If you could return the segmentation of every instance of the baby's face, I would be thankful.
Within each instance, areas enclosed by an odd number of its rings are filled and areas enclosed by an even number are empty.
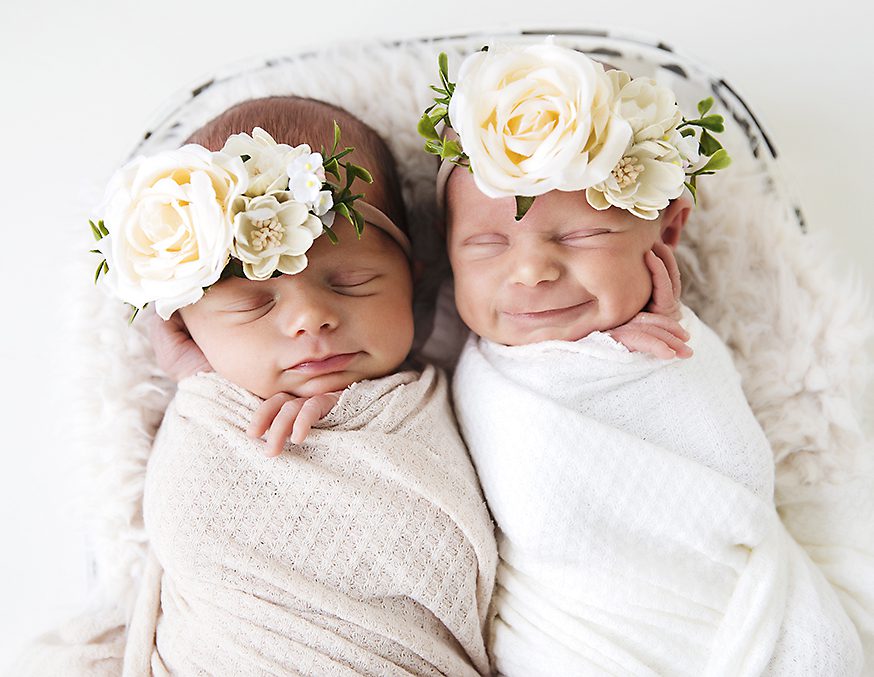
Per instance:
[[[347,221],[338,217],[334,229],[340,241],[334,246],[325,235],[318,238],[307,253],[309,264],[303,272],[260,281],[231,277],[211,287],[200,301],[180,311],[192,336],[216,372],[264,399],[281,392],[303,397],[342,389],[354,382],[391,373],[405,360],[413,338],[412,283],[408,261],[396,243],[379,229],[368,224],[360,241]]]
[[[651,276],[644,261],[645,255],[660,236],[662,218],[648,222],[620,209],[596,210],[587,203],[584,192],[553,191],[537,198],[527,215],[519,222],[514,221],[515,205],[513,198],[491,199],[479,192],[469,171],[458,169],[452,173],[447,188],[447,246],[454,277],[457,309],[468,327],[478,335],[501,344],[518,345],[548,340],[577,340],[594,331],[612,329],[628,321],[646,305],[652,292]]]

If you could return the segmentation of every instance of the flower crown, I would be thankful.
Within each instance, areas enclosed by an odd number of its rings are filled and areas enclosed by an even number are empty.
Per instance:
[[[648,78],[632,78],[626,71],[608,70],[579,51],[555,45],[550,39],[544,44],[516,46],[504,45],[488,47],[467,57],[460,67],[456,83],[449,80],[447,54],[441,53],[438,60],[440,84],[431,88],[437,95],[418,123],[419,133],[426,138],[425,150],[444,160],[438,178],[438,194],[456,165],[469,167],[481,192],[492,198],[515,196],[517,221],[522,218],[538,196],[553,190],[574,191],[585,189],[588,203],[600,211],[616,205],[647,221],[652,219],[687,187],[695,200],[697,178],[728,167],[731,158],[713,134],[725,131],[721,115],[708,114],[713,104],[712,96],[698,103],[699,118],[684,119],[672,90]]]
[[[356,177],[369,184],[373,180],[368,170],[344,159],[355,149],[340,146],[340,129],[335,121],[331,151],[312,152],[309,145],[278,144],[263,128],[230,136],[220,151],[214,152],[194,143],[151,156],[135,158],[115,173],[107,186],[102,220],[88,222],[98,245],[92,251],[103,256],[94,276],[95,284],[102,274],[114,294],[134,308],[131,320],[150,302],[155,302],[156,311],[165,321],[178,309],[198,301],[209,286],[230,275],[261,281],[283,274],[297,274],[307,266],[306,252],[323,232],[336,244],[337,239],[332,227],[336,213],[349,220],[360,238],[366,220],[390,233],[408,253],[410,247],[405,235],[383,214],[350,190]],[[341,185],[341,168],[346,178]]]

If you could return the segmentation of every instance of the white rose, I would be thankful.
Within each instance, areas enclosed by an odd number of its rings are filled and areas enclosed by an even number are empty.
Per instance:
[[[570,191],[583,189],[604,180],[619,161],[631,138],[631,127],[613,112],[612,86],[601,65],[579,52],[549,43],[517,47],[493,47],[487,52],[478,52],[465,59],[459,71],[457,85],[448,108],[451,122],[470,161],[476,183],[483,193],[491,197],[540,195],[554,189]]]
[[[236,214],[235,219],[236,232],[233,254],[243,262],[244,273],[249,279],[262,280],[270,278],[275,271],[287,274],[296,274],[305,268],[307,264],[305,253],[322,232],[322,223],[318,217],[309,213],[307,206],[294,200],[280,203],[275,195],[255,197],[249,202],[246,209]]]
[[[147,158],[138,157],[116,172],[108,186],[105,201],[104,222],[110,234],[98,243],[109,267],[107,282],[114,293],[124,301],[138,308],[154,301],[159,315],[166,320],[178,308],[194,303],[202,296],[202,289],[216,282],[228,260],[233,236],[230,214],[231,205],[247,189],[247,175],[241,160],[220,152],[214,153],[198,145],[188,145]]]
[[[648,78],[639,78],[631,79],[625,74],[612,76],[614,85],[619,85],[616,102],[616,112],[632,126],[634,143],[650,139],[661,139],[670,133],[682,121],[682,114],[677,104],[674,93],[669,89]]]
[[[601,210],[614,206],[624,209],[641,218],[651,220],[658,218],[660,210],[668,206],[670,201],[680,196],[684,190],[685,174],[680,156],[676,149],[664,143],[648,140],[632,146],[623,157],[606,180],[586,190],[587,200],[592,207]]]
[[[286,144],[277,144],[270,134],[259,127],[255,127],[251,135],[242,133],[230,136],[222,148],[223,152],[235,157],[250,156],[244,163],[249,175],[249,185],[245,195],[253,197],[288,188],[287,165],[304,152],[309,152],[309,146],[299,146],[294,148]]]

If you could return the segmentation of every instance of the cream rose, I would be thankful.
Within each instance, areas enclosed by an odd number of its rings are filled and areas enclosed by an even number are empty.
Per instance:
[[[294,200],[280,203],[275,194],[253,198],[244,210],[235,215],[236,235],[232,254],[242,261],[245,277],[254,280],[269,279],[275,271],[287,274],[295,274],[303,270],[307,264],[306,252],[323,230],[321,220],[309,212],[307,206]]]
[[[471,55],[462,63],[449,107],[450,120],[470,161],[476,183],[482,192],[491,197],[540,195],[554,189],[570,191],[583,189],[603,181],[619,161],[631,138],[631,127],[613,111],[613,88],[602,66],[580,52],[549,43],[519,47],[499,46]]]
[[[254,127],[252,134],[242,133],[230,136],[222,148],[222,152],[235,157],[248,156],[244,163],[250,178],[246,193],[249,198],[277,191],[285,191],[288,187],[287,164],[304,153],[309,153],[309,146],[292,147],[287,144],[278,144],[269,133],[259,127]]]
[[[201,297],[203,288],[216,282],[228,261],[234,232],[230,215],[232,203],[246,191],[249,180],[241,159],[195,145],[187,145],[178,149],[131,161],[114,175],[107,188],[103,220],[110,234],[98,244],[108,263],[107,284],[120,299],[138,308],[154,301],[158,315],[167,320],[177,308],[194,303]]]
[[[630,124],[633,132],[633,143],[651,139],[661,139],[672,132],[683,119],[673,92],[650,78],[639,78],[631,79],[628,74],[620,71],[614,71],[608,74],[616,92],[616,113]]]
[[[586,190],[587,200],[592,207],[601,210],[614,206],[624,209],[643,219],[656,220],[661,210],[668,206],[671,200],[680,196],[684,190],[685,172],[682,166],[682,159],[676,148],[664,142],[646,140],[631,147],[616,166],[606,180]]]

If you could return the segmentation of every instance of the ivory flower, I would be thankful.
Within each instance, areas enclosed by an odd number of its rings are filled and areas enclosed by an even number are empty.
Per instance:
[[[255,127],[250,135],[244,132],[230,136],[221,150],[231,156],[248,156],[244,163],[251,179],[245,195],[253,197],[280,190],[286,190],[288,186],[288,178],[286,174],[287,165],[304,152],[301,146],[294,148],[286,144],[277,144],[270,134],[259,127]],[[310,152],[306,145],[305,152]]]
[[[614,206],[624,209],[641,218],[648,220],[657,220],[660,211],[669,205],[671,200],[680,196],[684,190],[685,174],[679,152],[669,144],[648,140],[632,146],[604,181],[586,190],[587,200],[592,207],[601,210]]]
[[[674,93],[666,87],[659,85],[655,80],[648,78],[638,78],[632,79],[625,73],[610,74],[615,87],[619,86],[616,95],[616,113],[630,124],[633,132],[633,142],[637,143],[650,139],[661,139],[675,129],[682,119],[682,114],[678,107]]]
[[[287,274],[295,274],[303,270],[307,264],[306,252],[322,232],[322,223],[318,217],[310,213],[306,205],[294,200],[279,202],[275,194],[253,198],[245,209],[235,215],[236,234],[233,255],[242,261],[245,277],[254,280],[267,280],[277,271]]]
[[[496,47],[469,56],[461,65],[449,108],[452,127],[458,133],[480,191],[491,197],[540,195],[554,189],[569,191],[583,189],[605,180],[618,162],[631,139],[631,127],[613,111],[613,87],[602,66],[579,52],[548,43],[518,47]]]
[[[297,157],[287,164],[286,171],[289,181],[289,189],[292,193],[296,201],[312,206],[319,198],[325,178],[325,172],[323,166],[323,159],[321,153],[311,153],[308,145],[302,145],[297,148],[302,150]]]
[[[197,145],[187,145],[178,149],[135,159],[120,169],[110,180],[104,202],[104,220],[110,235],[100,240],[98,246],[108,263],[107,283],[119,298],[137,308],[154,301],[159,315],[166,320],[178,308],[194,303],[202,296],[202,289],[217,281],[229,258],[233,235],[230,213],[232,203],[244,193],[248,186],[248,177],[240,158],[209,150]]]

